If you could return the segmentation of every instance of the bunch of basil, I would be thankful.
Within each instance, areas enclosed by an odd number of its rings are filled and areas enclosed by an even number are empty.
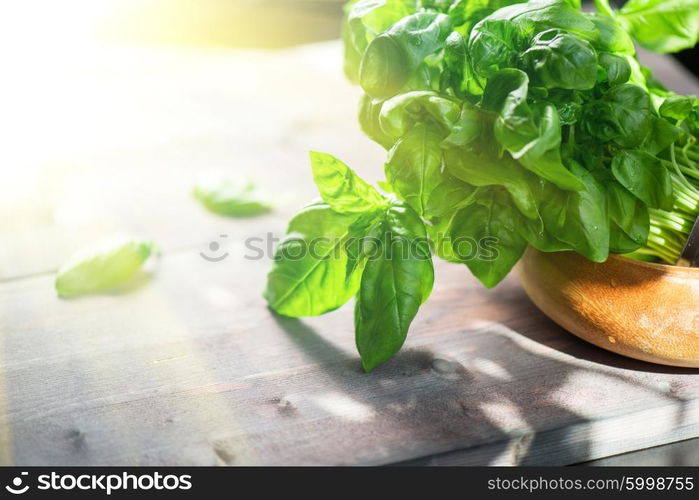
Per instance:
[[[347,5],[344,29],[346,75],[364,89],[358,120],[366,134],[388,150],[382,195],[336,158],[323,153],[311,153],[313,174],[323,200],[309,205],[290,222],[288,235],[278,249],[265,293],[272,310],[293,317],[318,315],[336,309],[356,295],[355,324],[357,345],[366,371],[391,358],[401,347],[418,308],[429,296],[433,282],[432,253],[448,261],[464,263],[485,286],[493,287],[507,275],[529,245],[546,252],[571,250],[600,263],[611,253],[637,252],[648,240],[651,210],[671,210],[675,201],[671,168],[676,165],[675,146],[692,154],[697,117],[684,121],[658,112],[668,100],[680,98],[666,91],[636,59],[633,40],[661,53],[695,45],[699,31],[699,8],[696,0],[631,0],[618,12],[601,0],[595,13],[582,12],[579,0],[535,0],[523,3],[500,0],[354,0]]]

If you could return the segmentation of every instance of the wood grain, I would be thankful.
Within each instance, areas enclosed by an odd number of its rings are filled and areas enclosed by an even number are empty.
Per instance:
[[[357,92],[344,81],[338,64],[339,45],[329,44],[283,52],[158,52],[95,62],[92,85],[114,92],[102,111],[113,125],[90,135],[92,140],[29,150],[14,167],[32,168],[40,180],[25,197],[0,207],[0,430],[0,463],[29,465],[112,464],[381,464],[419,460],[433,463],[556,464],[580,462],[699,435],[699,381],[695,370],[662,367],[619,357],[578,340],[545,318],[529,301],[513,275],[494,290],[486,291],[461,266],[439,263],[434,293],[417,317],[404,351],[371,374],[362,373],[353,340],[351,304],[329,315],[300,321],[273,316],[260,297],[270,260],[249,260],[245,240],[283,232],[289,214],[313,195],[307,163],[307,149],[332,151],[371,180],[380,177],[383,152],[359,134],[354,115]],[[151,236],[166,250],[151,279],[144,277],[126,292],[62,301],[55,297],[51,272],[75,248],[116,229]],[[277,212],[261,219],[230,220],[209,215],[192,200],[188,190],[197,174],[206,169],[230,170],[256,178],[279,198]],[[228,257],[219,263],[209,263],[198,254],[223,233]],[[76,113],[91,117],[88,102],[76,106]],[[47,121],[56,120],[49,95]],[[41,138],[60,124],[48,123]],[[89,119],[82,133],[91,133]]]

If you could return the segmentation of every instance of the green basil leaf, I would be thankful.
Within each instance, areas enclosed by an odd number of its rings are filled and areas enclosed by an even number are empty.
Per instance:
[[[361,0],[348,2],[344,7],[345,15],[342,30],[342,34],[345,50],[345,73],[350,80],[356,83],[359,79],[359,68],[362,56],[370,42],[379,34],[385,31],[398,21],[413,12],[417,1],[403,0]]]
[[[616,86],[628,82],[631,76],[631,68],[626,58],[605,52],[599,54],[599,64],[605,71],[608,83],[612,86]]]
[[[379,120],[381,128],[386,135],[396,139],[403,136],[418,122],[428,122],[434,125],[435,129],[442,131],[446,136],[459,118],[461,113],[461,106],[456,100],[443,97],[432,91],[413,91],[398,95],[385,101],[382,107]]]
[[[597,13],[588,13],[584,13],[597,29],[599,34],[599,39],[592,41],[593,47],[600,51],[605,52],[631,56],[635,55],[635,48],[632,39],[620,24],[616,20],[611,17]]]
[[[334,210],[341,213],[354,213],[377,209],[385,204],[385,200],[377,190],[363,180],[351,169],[345,164],[333,156],[327,153],[311,152],[310,155],[313,174],[315,182],[324,201]]]
[[[383,104],[385,101],[381,99],[375,99],[364,93],[360,99],[359,114],[359,123],[362,131],[370,138],[382,146],[386,149],[390,149],[395,142],[396,139],[384,133],[380,126],[379,118]]]
[[[421,124],[416,126],[403,136],[390,151],[385,166],[386,178],[393,187],[396,194],[420,215],[425,214],[425,207],[433,191],[441,183],[442,153],[440,146],[441,137],[425,125]]]
[[[577,191],[564,191],[554,187],[550,187],[539,197],[541,201],[540,212],[546,231],[578,253],[595,262],[602,262],[607,259],[609,251],[609,224],[606,195],[603,186],[583,167],[572,161],[570,167],[572,172],[585,183],[585,189]]]
[[[671,210],[673,203],[673,197],[672,182],[668,171],[657,158],[643,151],[621,151],[615,155],[612,161],[612,171],[616,180],[635,196],[652,208],[658,208],[664,210]]]
[[[365,371],[369,371],[392,357],[403,345],[410,325],[420,306],[428,297],[432,289],[434,274],[424,224],[413,210],[404,206],[393,206],[386,213],[383,226],[384,234],[381,243],[381,250],[375,258],[368,259],[363,271],[355,308],[355,326],[356,342]]]
[[[272,269],[269,274],[264,295],[270,307],[279,314],[293,317],[316,316],[338,308],[349,300],[356,292],[358,288],[359,272],[346,281],[347,262],[348,258],[344,249],[350,226],[360,215],[356,213],[342,214],[335,211],[325,203],[315,203],[306,207],[296,216],[290,222],[286,237],[276,250]]]
[[[586,111],[585,127],[588,133],[594,137],[607,141],[613,141],[623,148],[635,148],[641,145],[651,129],[653,115],[649,95],[641,88],[632,84],[624,84],[612,88],[599,100],[591,104]]]
[[[393,95],[405,85],[423,60],[429,55],[440,49],[451,31],[451,21],[447,15],[428,11],[421,11],[401,19],[388,30],[371,41],[363,55],[360,67],[360,84],[367,93],[374,97],[388,97]]]
[[[485,196],[477,202],[459,211],[451,227],[450,235],[454,253],[460,258],[485,287],[491,288],[498,284],[510,271],[522,255],[526,247],[526,241],[517,231],[519,218],[516,213],[509,207],[509,203],[503,204],[492,197]]]
[[[593,41],[599,39],[599,31],[591,20],[575,6],[565,0],[531,0],[527,2],[518,3],[497,10],[480,22],[487,22],[493,20],[508,20],[520,26],[531,33],[543,31],[552,28],[557,28],[573,34],[583,39]],[[478,29],[480,25],[475,25],[474,30]]]
[[[629,0],[618,12],[617,19],[638,43],[650,50],[661,53],[675,52],[695,46],[699,40],[699,0]]]
[[[464,149],[452,149],[445,152],[445,166],[449,173],[458,179],[474,186],[504,186],[510,193],[517,208],[528,218],[535,219],[539,217],[536,198],[534,190],[538,181],[534,176],[511,159],[503,158],[499,159]]]
[[[666,120],[656,116],[652,116],[651,121],[651,126],[648,134],[642,144],[641,149],[653,155],[656,155],[665,150],[678,139],[682,133],[680,129],[674,126]]]
[[[271,210],[271,205],[266,198],[251,182],[231,179],[219,176],[210,176],[201,179],[196,183],[193,192],[196,199],[209,210],[217,214],[233,217],[246,217],[261,214]]]
[[[637,249],[647,241],[650,223],[648,209],[646,205],[634,196],[618,182],[612,180],[606,183],[609,215],[615,226],[611,233],[610,250],[615,253],[628,253]]]
[[[483,121],[481,112],[466,100],[463,105],[458,119],[453,125],[449,134],[444,139],[441,144],[444,148],[455,147],[462,147],[470,144],[479,137],[482,131]]]
[[[64,297],[81,295],[105,291],[124,284],[134,277],[155,250],[155,243],[145,240],[123,237],[113,237],[77,252],[58,271],[55,282],[55,288],[58,295]]]
[[[529,48],[522,55],[524,63],[530,70],[537,83],[549,88],[555,88],[585,90],[593,88],[596,82],[597,62],[597,55],[589,43],[559,30],[554,29],[541,32],[534,36]]]
[[[697,106],[699,101],[694,96],[674,95],[670,95],[664,100],[659,109],[660,116],[676,120],[686,120]]]
[[[456,95],[460,96],[469,95],[478,95],[482,94],[485,83],[481,77],[477,75],[472,66],[472,61],[467,46],[467,38],[457,31],[455,31],[450,34],[445,43],[443,62],[444,66],[444,74],[442,78],[447,86],[451,87]]]
[[[346,280],[351,281],[355,274],[363,270],[367,258],[374,256],[376,252],[380,250],[383,225],[383,210],[372,211],[363,214],[349,226],[348,235],[345,245],[347,256]]]
[[[564,189],[577,190],[584,188],[583,183],[572,174],[563,164],[560,157],[561,127],[556,108],[552,105],[536,106],[533,111],[527,104],[528,77],[523,71],[515,69],[505,69],[490,78],[483,97],[483,106],[499,112],[495,125],[495,136],[500,144],[505,149],[526,168],[543,178],[550,181]]]
[[[445,172],[441,173],[441,181],[432,191],[425,206],[424,215],[431,217],[443,217],[452,213],[459,209],[472,203],[479,194],[481,189],[470,185],[452,176]]]
[[[520,25],[506,19],[491,19],[491,16],[478,23],[471,32],[468,42],[468,53],[474,72],[483,77],[488,77],[501,69],[515,66],[520,52],[525,47],[526,41],[532,29],[525,29]]]

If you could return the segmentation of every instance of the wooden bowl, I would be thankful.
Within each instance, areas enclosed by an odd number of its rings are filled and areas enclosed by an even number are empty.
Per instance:
[[[638,359],[672,366],[699,367],[699,268],[688,268],[647,263],[612,254],[605,263],[594,263],[573,252],[545,253],[529,248],[522,259],[519,269],[522,283],[527,294],[537,307],[555,322],[575,335],[595,345],[622,355]]]

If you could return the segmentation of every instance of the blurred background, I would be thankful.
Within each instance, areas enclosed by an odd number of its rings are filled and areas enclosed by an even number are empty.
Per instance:
[[[357,89],[346,82],[342,74],[342,50],[338,41],[343,3],[339,0],[27,0],[3,3],[0,9],[0,38],[3,54],[3,77],[0,81],[0,131],[3,146],[0,152],[0,280],[52,271],[75,249],[110,232],[146,233],[168,251],[194,245],[221,231],[222,221],[208,222],[204,214],[192,210],[190,192],[195,178],[202,170],[228,170],[263,182],[269,191],[281,193],[276,219],[258,224],[272,226],[314,195],[307,163],[307,150],[318,149],[335,153],[371,180],[380,177],[384,152],[360,133],[356,120]],[[680,67],[667,57],[653,61],[674,90],[687,91],[686,78],[676,78]],[[235,222],[243,233],[256,222]],[[698,58],[690,51],[682,56],[687,65]],[[292,192],[288,180],[292,176],[298,189]]]

